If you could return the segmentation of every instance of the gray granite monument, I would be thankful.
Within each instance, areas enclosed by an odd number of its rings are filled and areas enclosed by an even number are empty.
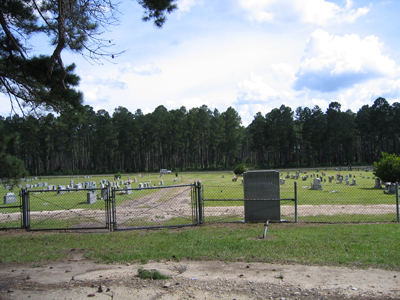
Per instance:
[[[244,173],[244,207],[245,221],[276,220],[281,220],[280,205],[280,179],[278,171],[249,171]]]

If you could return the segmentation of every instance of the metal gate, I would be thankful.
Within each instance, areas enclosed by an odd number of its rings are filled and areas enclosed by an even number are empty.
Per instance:
[[[141,188],[112,189],[111,193],[112,213],[112,230],[146,229],[151,228],[175,227],[192,226],[198,224],[198,193],[196,187],[196,182],[195,184],[168,186],[157,186]]]
[[[68,230],[91,229],[109,229],[111,220],[110,211],[110,202],[108,199],[109,191],[106,187],[105,189],[68,189],[46,190],[32,190],[24,189],[21,191],[22,197],[22,204],[24,207],[23,214],[23,228],[30,230]]]

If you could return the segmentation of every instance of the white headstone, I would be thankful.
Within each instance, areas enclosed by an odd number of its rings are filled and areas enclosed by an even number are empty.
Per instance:
[[[17,202],[17,198],[15,194],[13,193],[7,193],[4,197],[4,204],[16,203]]]

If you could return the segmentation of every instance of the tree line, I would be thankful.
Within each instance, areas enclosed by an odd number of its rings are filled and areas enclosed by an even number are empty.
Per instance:
[[[86,105],[82,111],[66,110],[56,116],[51,113],[38,116],[30,115],[21,117],[16,114],[6,118],[0,117],[0,138],[6,153],[9,157],[21,159],[26,170],[32,175],[107,173],[116,172],[158,171],[163,167],[174,171],[189,170],[232,170],[237,164],[242,163],[248,167],[265,168],[331,166],[344,166],[354,164],[371,164],[381,158],[382,152],[399,154],[400,132],[400,103],[391,105],[383,98],[377,98],[372,106],[364,105],[356,114],[349,110],[341,112],[341,104],[333,101],[325,112],[317,106],[313,108],[298,107],[294,112],[290,107],[283,105],[266,114],[257,113],[251,123],[247,127],[241,126],[241,118],[236,110],[230,107],[225,111],[212,110],[205,105],[188,110],[184,107],[168,110],[163,106],[159,106],[151,113],[145,114],[139,109],[133,113],[123,107],[116,108],[111,116],[106,110],[94,111],[91,106]]]

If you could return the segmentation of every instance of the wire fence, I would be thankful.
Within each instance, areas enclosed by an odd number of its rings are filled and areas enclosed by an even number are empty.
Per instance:
[[[296,217],[299,222],[335,222],[339,223],[354,222],[399,222],[398,186],[391,190],[380,185],[376,186],[375,178],[366,178],[359,183],[352,184],[347,181],[320,177],[319,185],[315,186],[313,178],[308,177],[304,180],[300,178],[289,178],[280,181],[280,213],[281,221],[296,221]],[[204,222],[215,222],[244,221],[244,186],[240,183],[235,186],[229,185],[204,185],[202,190],[204,210]]]
[[[268,216],[263,219],[263,211],[267,212],[271,209],[278,211],[278,220],[293,222],[331,222],[335,223],[358,222],[399,222],[398,185],[384,185],[376,179],[352,174],[344,176],[323,176],[313,175],[281,178],[279,186],[279,196],[272,199],[267,195],[261,199],[245,199],[244,185],[241,181],[208,183],[204,186],[199,183],[163,186],[159,185],[144,185],[139,188],[117,188],[113,187],[64,189],[22,189],[18,195],[8,193],[4,195],[4,202],[0,203],[0,229],[21,228],[32,230],[69,230],[90,229],[119,230],[166,227],[191,226],[206,222],[244,222],[248,214],[257,213],[257,220],[274,219]]]
[[[123,230],[145,228],[191,226],[197,224],[197,201],[194,184],[189,185],[161,186],[142,188],[112,189],[113,230]]]
[[[0,229],[17,229],[23,227],[22,220],[22,197],[13,193],[6,193],[4,196],[4,202],[0,202]]]
[[[63,229],[67,230],[90,229],[108,229],[110,222],[108,192],[108,188],[102,189],[68,189],[46,190],[22,190],[23,202],[26,202],[26,217],[23,212],[23,216],[26,228],[32,230],[48,230],[52,229],[59,230]]]

